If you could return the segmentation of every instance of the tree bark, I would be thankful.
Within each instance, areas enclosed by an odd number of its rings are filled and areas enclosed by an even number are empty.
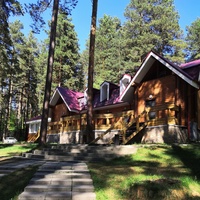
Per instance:
[[[48,122],[49,106],[51,91],[52,75],[53,69],[54,55],[56,38],[56,34],[57,20],[59,4],[59,0],[54,0],[53,7],[51,25],[50,40],[49,47],[48,60],[47,71],[46,80],[44,97],[43,106],[42,116],[40,132],[40,145],[45,145],[46,143],[46,139]]]
[[[98,0],[93,0],[92,11],[91,27],[90,34],[90,41],[89,54],[89,58],[88,77],[88,94],[87,105],[87,126],[86,130],[87,138],[87,143],[91,142],[93,140],[95,136],[94,132],[93,113],[93,81],[94,63],[95,44],[96,25],[97,12]]]

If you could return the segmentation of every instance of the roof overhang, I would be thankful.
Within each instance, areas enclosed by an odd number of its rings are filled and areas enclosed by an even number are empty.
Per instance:
[[[123,103],[119,103],[111,105],[106,105],[99,107],[93,108],[93,111],[102,110],[106,110],[120,107],[124,106],[128,106],[131,105],[127,102],[121,102]],[[85,110],[82,110],[81,112],[82,114],[87,112],[86,108]]]
[[[43,119],[39,119],[35,120],[31,120],[24,123],[28,124],[34,124],[41,123],[41,120]],[[48,118],[48,122],[51,122],[51,118]]]

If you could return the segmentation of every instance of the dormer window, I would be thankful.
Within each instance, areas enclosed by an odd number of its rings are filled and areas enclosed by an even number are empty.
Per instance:
[[[101,102],[105,100],[109,100],[109,83],[108,82],[104,82],[101,86],[100,93],[100,100]]]
[[[120,81],[120,96],[126,88],[130,82],[131,80],[131,76],[126,74],[125,74]]]

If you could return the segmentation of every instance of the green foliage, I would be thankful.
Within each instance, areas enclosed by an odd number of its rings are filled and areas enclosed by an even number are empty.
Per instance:
[[[77,90],[81,90],[83,85],[81,81],[82,73],[82,68],[79,64],[78,62],[79,58],[79,49],[77,35],[75,31],[74,30],[74,26],[71,21],[73,20],[69,18],[68,17],[68,16],[61,13],[58,16],[58,20],[56,37],[56,43],[55,56],[53,76],[53,89],[55,89],[57,85],[58,86],[62,86],[67,87],[71,89]]]
[[[200,18],[197,18],[191,25],[187,27],[187,35],[186,39],[188,46],[187,48],[189,56],[189,60],[200,59]]]
[[[164,56],[177,63],[184,62],[184,57],[183,50],[185,46],[183,39],[183,34],[178,23],[179,18],[178,14],[175,10],[173,0],[160,0],[162,1],[154,0],[146,0],[142,1],[132,0],[125,10],[125,17],[127,18],[127,22],[125,24],[127,43],[126,47],[129,49],[128,53],[128,57],[132,62],[134,66],[140,66],[141,56],[147,53],[151,50],[154,50],[161,55]]]
[[[119,19],[117,17],[113,17],[106,15],[104,15],[99,21],[99,28],[98,26],[96,31],[95,46],[95,56],[94,79],[94,88],[99,88],[100,84],[105,80],[110,81],[114,83],[118,83],[121,74],[125,73],[126,69],[126,64],[123,52],[124,47],[123,36],[123,31],[121,27],[121,23]],[[84,68],[84,73],[87,78],[87,71],[89,59],[89,51],[88,42],[87,44],[87,48],[86,50],[82,52],[80,62]]]
[[[121,77],[124,73],[128,73],[133,76],[138,67],[141,65],[142,57],[146,55],[149,51],[153,50],[172,61],[176,63],[180,63],[184,62],[184,49],[187,47],[183,37],[183,33],[178,23],[179,17],[178,13],[175,10],[173,0],[145,0],[143,1],[131,0],[124,13],[126,20],[123,26],[118,18],[105,15],[99,20],[99,24],[96,33],[95,59],[94,78],[94,87],[98,89],[102,82],[106,80],[118,84]],[[88,66],[88,43],[86,44],[87,48],[81,55],[81,62],[85,69],[85,73]]]

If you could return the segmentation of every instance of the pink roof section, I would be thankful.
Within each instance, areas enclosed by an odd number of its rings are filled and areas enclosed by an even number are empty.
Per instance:
[[[94,96],[93,107],[96,108],[105,106],[114,105],[115,105],[119,103],[123,103],[120,100],[119,96],[120,90],[118,86],[116,87],[115,88],[110,90],[110,95],[108,100],[103,100],[105,101],[100,102],[100,92],[95,95]]]
[[[196,60],[186,63],[180,65],[180,68],[184,68],[182,69],[193,67],[199,65],[200,65],[200,59],[198,60]]]
[[[73,91],[66,88],[58,87],[57,89],[63,100],[70,110],[82,111],[83,110],[87,109],[87,105],[84,105],[78,102],[82,98],[84,98],[84,94],[82,93]],[[96,108],[102,107],[104,106],[115,105],[120,103],[124,103],[120,100],[120,90],[119,86],[114,85],[116,86],[110,89],[110,95],[109,100],[105,100],[101,102],[100,101],[100,90],[95,90],[93,94],[93,107]]]
[[[183,64],[180,65],[180,68],[185,72],[191,76],[193,80],[198,81],[199,77],[200,69],[200,59],[198,60],[197,60]]]
[[[33,121],[41,120],[42,116],[37,116],[35,117],[34,117],[26,121],[26,122]]]
[[[58,87],[57,89],[65,102],[71,110],[75,110],[80,111],[81,109],[78,99],[81,97],[83,97],[83,93],[79,92],[77,92],[70,90],[66,88]]]

